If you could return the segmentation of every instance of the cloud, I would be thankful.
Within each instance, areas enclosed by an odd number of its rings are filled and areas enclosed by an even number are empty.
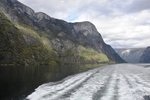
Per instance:
[[[128,8],[127,11],[132,12],[136,12],[145,10],[150,9],[150,0],[133,0],[131,4],[127,6],[129,7]]]
[[[150,46],[150,1],[148,0],[73,0],[22,0],[18,0],[20,1],[34,9],[36,12],[40,11],[44,12],[53,17],[66,20],[67,21],[75,22],[86,21],[90,21],[96,26],[98,30],[101,34],[105,41],[107,43],[111,45],[115,48],[122,47],[122,48],[129,47],[143,47]]]

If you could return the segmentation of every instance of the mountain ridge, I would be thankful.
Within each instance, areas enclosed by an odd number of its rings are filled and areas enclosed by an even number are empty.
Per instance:
[[[106,45],[103,40],[101,36],[98,32],[95,27],[92,23],[86,21],[86,22],[70,23],[64,22],[66,21],[56,19],[51,17],[44,13],[40,12],[41,13],[37,12],[37,13],[29,7],[26,6],[19,2],[19,1],[16,0],[7,0],[3,3],[10,3],[11,6],[9,7],[12,7],[12,9],[8,9],[4,12],[7,12],[11,17],[12,15],[11,19],[16,21],[16,19],[18,23],[19,22],[23,23],[27,25],[31,25],[32,26],[36,28],[34,29],[39,29],[41,32],[41,30],[48,33],[48,34],[59,33],[59,31],[63,31],[64,33],[68,33],[67,35],[67,36],[70,35],[69,39],[71,39],[73,41],[75,40],[70,38],[70,37],[73,37],[77,39],[77,37],[80,37],[75,33],[80,33],[78,32],[73,32],[76,31],[74,27],[77,25],[75,24],[80,24],[80,26],[82,26],[81,24],[85,23],[83,24],[84,27],[80,28],[83,32],[80,32],[81,33],[85,33],[82,35],[84,39],[85,38],[86,38],[85,34],[89,33],[93,35],[95,35],[97,35],[93,37],[92,35],[90,39],[93,40],[95,43],[98,42],[102,44],[103,44],[102,47],[100,47],[101,45],[99,47],[97,46],[93,43],[94,49],[96,49],[98,51],[101,49],[105,48],[104,47],[111,48],[111,47]],[[105,50],[101,50],[102,51],[108,54],[106,55],[112,60],[118,61],[119,63],[119,58],[121,62],[123,62],[123,60],[121,61],[121,59],[113,49],[111,49],[112,53],[113,56],[116,56],[114,57],[109,56],[110,52],[105,52],[109,50],[107,49]],[[100,38],[95,41],[94,40],[94,39],[98,37],[95,37],[97,36]],[[21,14],[28,16],[28,18],[22,16]],[[20,19],[21,15],[24,19]],[[86,27],[88,27],[87,29],[83,29]],[[94,31],[97,34],[93,34]],[[71,36],[69,33],[72,33]],[[13,1],[12,5],[11,3]],[[78,40],[76,41],[81,41],[79,40]],[[84,42],[89,42],[87,41],[86,41]],[[50,27],[45,27],[48,26]],[[19,11],[19,15],[18,13]],[[86,25],[84,24],[86,23]],[[12,10],[13,9],[13,12]],[[17,15],[19,16],[16,16]],[[16,17],[13,17],[14,16]],[[68,30],[69,29],[71,30]],[[88,33],[87,31],[88,30]]]
[[[118,49],[119,48],[115,49],[116,51],[126,62],[131,63],[142,63],[141,60],[141,58],[146,48],[120,48]]]
[[[150,63],[150,46],[146,48],[141,56],[140,61],[142,63]]]

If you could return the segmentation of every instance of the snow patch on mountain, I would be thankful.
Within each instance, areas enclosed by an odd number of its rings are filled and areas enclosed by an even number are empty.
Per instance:
[[[146,48],[124,48],[126,49],[122,48],[124,49],[115,49],[116,51],[120,56],[121,57],[127,62],[130,63],[139,63],[140,61],[140,59],[145,49]]]

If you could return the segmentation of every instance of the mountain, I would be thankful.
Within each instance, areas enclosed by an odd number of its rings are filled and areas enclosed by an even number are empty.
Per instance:
[[[95,64],[108,63],[112,62],[119,63],[125,62],[114,50],[111,46],[106,44],[103,40],[100,34],[92,23],[87,21],[83,22],[71,23],[58,19],[53,18],[42,12],[36,12],[30,8],[16,0],[0,0],[0,67],[0,82],[1,80],[0,86],[3,92],[0,96],[10,95],[17,96],[19,90],[20,96],[26,90],[34,88],[40,84],[46,82],[59,80],[71,74],[77,73],[82,69],[87,69],[82,67],[87,64]]]
[[[121,48],[119,49],[115,49],[116,51],[120,56],[121,57],[127,62],[130,63],[140,63],[140,60],[143,53],[145,49],[146,48],[129,48],[123,49],[125,48]]]
[[[143,63],[150,63],[150,47],[147,47],[144,51],[140,59],[140,62]]]
[[[65,22],[65,21],[53,18],[49,16],[44,13],[40,12],[35,13],[32,9],[24,5],[16,0],[1,0],[1,8],[6,14],[10,20],[20,25],[17,25],[18,28],[29,28],[37,32],[37,34],[41,36],[45,36],[48,40],[50,40],[52,47],[53,47],[57,50],[60,51],[60,48],[63,47],[63,49],[71,49],[72,43],[73,44],[75,44],[80,45],[86,48],[91,48],[95,50],[96,52],[100,52],[106,54],[107,57],[111,60],[117,62],[124,62],[109,45],[105,44],[101,36],[98,32],[93,24],[89,22],[70,23]],[[67,44],[66,45],[66,41],[71,44],[71,45]],[[60,42],[58,46],[58,41]],[[24,27],[27,26],[29,27]]]

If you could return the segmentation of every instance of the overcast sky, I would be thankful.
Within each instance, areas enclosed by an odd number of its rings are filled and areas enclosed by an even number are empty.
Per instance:
[[[150,0],[18,0],[32,8],[37,12],[44,12],[52,17],[53,17],[65,20],[70,22],[89,21],[93,23],[101,34],[104,39],[105,42],[109,44],[115,48],[138,47],[145,47],[150,46]]]

